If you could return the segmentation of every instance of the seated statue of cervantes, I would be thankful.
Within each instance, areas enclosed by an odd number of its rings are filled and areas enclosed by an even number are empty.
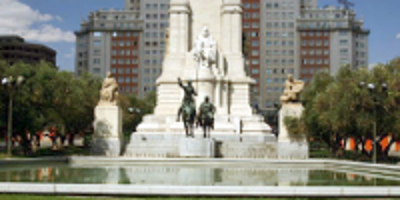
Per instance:
[[[109,71],[102,85],[102,88],[100,92],[100,105],[118,105],[118,101],[119,93],[118,94],[119,87],[115,78],[113,78],[111,73]]]
[[[285,89],[283,94],[280,99],[282,104],[293,102],[297,102],[300,101],[300,95],[304,88],[304,82],[300,80],[294,80],[293,75],[289,74],[288,77],[288,78],[285,84]]]

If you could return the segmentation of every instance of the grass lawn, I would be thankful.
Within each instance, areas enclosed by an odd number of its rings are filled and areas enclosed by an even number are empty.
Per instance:
[[[7,158],[7,155],[5,153],[1,152],[0,153],[0,159]]]
[[[20,195],[4,195],[0,194],[0,199],[3,200],[86,200],[105,199],[128,200],[158,200],[162,199],[173,200],[192,200],[190,199],[197,200],[260,200],[264,199],[279,200],[305,200],[309,199],[314,200],[312,199],[325,200],[337,199],[340,200],[348,200],[369,199],[367,198],[313,198],[260,198],[206,198],[190,198],[160,197],[137,198],[124,198],[102,197],[85,197],[75,196],[71,197],[61,196],[42,196]],[[378,200],[381,198],[371,198],[371,200]]]

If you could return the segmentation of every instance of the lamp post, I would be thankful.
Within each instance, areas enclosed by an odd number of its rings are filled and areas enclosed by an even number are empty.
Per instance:
[[[132,114],[140,114],[141,112],[142,111],[138,108],[129,107],[128,110],[129,113]]]
[[[279,116],[280,104],[277,102],[274,103],[275,115],[275,128],[274,133],[275,131],[275,136],[278,137],[279,135],[279,125],[280,121],[279,123],[280,118]]]
[[[374,115],[373,132],[373,152],[372,161],[373,163],[377,163],[377,146],[376,142],[377,134],[377,123],[378,119],[377,112],[377,108],[381,103],[380,99],[378,100],[375,95],[376,95],[376,85],[372,83],[366,84],[365,82],[361,82],[360,85],[360,87],[364,88],[366,86],[371,95],[373,95],[374,111]],[[387,91],[387,85],[386,83],[382,83],[381,86],[382,93],[386,93]]]
[[[12,122],[13,98],[15,89],[23,83],[24,79],[22,76],[18,76],[16,80],[14,77],[10,76],[10,77],[2,79],[2,85],[9,90],[9,99],[8,122],[7,141],[7,156],[10,157],[12,156],[11,144],[12,132]]]

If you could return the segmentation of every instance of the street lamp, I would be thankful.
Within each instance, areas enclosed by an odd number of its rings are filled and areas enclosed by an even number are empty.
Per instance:
[[[138,108],[129,107],[128,110],[129,113],[132,114],[140,114],[141,112],[142,111]]]
[[[374,96],[373,100],[374,102],[374,116],[375,120],[373,124],[373,154],[372,161],[373,163],[377,163],[377,145],[376,141],[377,135],[377,112],[377,107],[380,105],[381,101],[379,100]],[[360,87],[363,88],[366,86],[371,95],[375,95],[376,93],[376,85],[372,83],[367,84],[367,86],[365,82],[360,82]],[[387,92],[388,88],[387,84],[386,83],[382,83],[381,86],[382,92],[385,93]]]
[[[280,104],[277,102],[274,103],[275,115],[275,128],[274,132],[276,137],[280,136],[279,135],[279,124],[280,116],[279,118]]]
[[[24,81],[24,77],[20,76],[17,77],[17,79],[13,79],[15,78],[11,76],[10,77],[2,79],[2,85],[9,90],[9,104],[8,119],[7,144],[7,156],[10,157],[12,156],[11,146],[12,130],[12,116],[13,102],[13,98],[15,89],[21,85],[22,85],[23,81]]]

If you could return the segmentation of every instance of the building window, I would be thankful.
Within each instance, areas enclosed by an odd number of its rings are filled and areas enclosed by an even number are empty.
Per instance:
[[[252,69],[252,74],[259,74],[259,70],[257,69]]]
[[[101,40],[94,40],[93,43],[94,46],[99,47],[100,47],[102,43]]]
[[[95,37],[101,37],[102,35],[102,33],[100,32],[94,32],[93,35]]]
[[[99,68],[93,68],[93,73],[97,74],[101,74],[99,73],[101,72]]]
[[[258,65],[259,64],[259,60],[257,59],[253,59],[252,62],[253,65]]]
[[[252,41],[252,46],[259,46],[259,42],[257,41]]]
[[[94,59],[93,60],[93,64],[100,64],[100,59],[96,58]]]
[[[341,49],[340,52],[341,55],[347,55],[348,53],[348,49]]]
[[[339,34],[341,36],[347,36],[348,34],[348,32],[346,31],[340,31]]]
[[[259,51],[257,50],[252,50],[252,56],[258,56],[259,55]]]

